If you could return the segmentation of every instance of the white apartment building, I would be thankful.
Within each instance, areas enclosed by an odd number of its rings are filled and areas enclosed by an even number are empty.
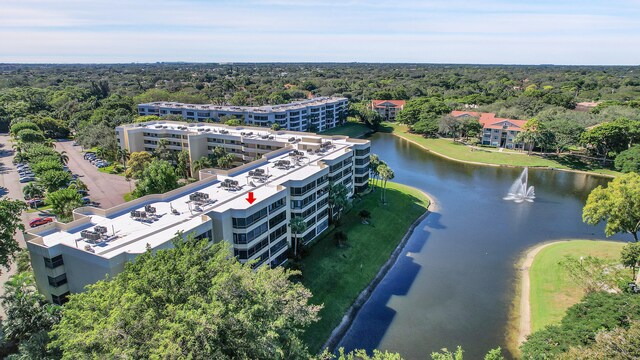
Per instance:
[[[270,127],[276,123],[283,129],[298,131],[311,131],[320,132],[334,127],[343,123],[346,119],[348,107],[348,99],[341,97],[318,97],[312,99],[284,104],[255,107],[239,106],[222,106],[210,104],[186,104],[174,102],[155,102],[138,105],[138,114],[142,116],[149,115],[165,116],[170,115],[178,115],[189,121],[201,122],[208,121],[219,121],[221,117],[230,116],[240,119],[243,123],[251,126]]]
[[[351,194],[367,189],[370,145],[368,141],[340,136],[320,136],[315,134],[242,127],[235,128],[209,124],[195,124],[194,128],[210,130],[193,130],[187,123],[171,122],[154,122],[120,127],[120,144],[136,144],[149,137],[143,133],[180,134],[179,141],[189,143],[189,150],[206,152],[210,143],[209,137],[232,136],[238,149],[249,149],[251,161],[230,170],[209,169],[200,171],[200,180],[167,193],[150,195],[107,209],[84,207],[74,210],[72,223],[53,222],[30,230],[25,234],[39,291],[52,303],[62,304],[70,293],[82,292],[86,286],[109,276],[113,277],[124,269],[124,264],[149,249],[158,250],[172,247],[172,240],[178,233],[209,239],[214,242],[225,241],[231,243],[233,254],[242,262],[256,260],[255,266],[277,266],[287,259],[287,250],[292,244],[292,235],[288,223],[293,216],[302,216],[307,223],[307,230],[299,236],[306,244],[328,228],[329,184],[343,183]],[[246,200],[250,191],[256,199],[252,204]],[[254,145],[263,147],[256,158]]]

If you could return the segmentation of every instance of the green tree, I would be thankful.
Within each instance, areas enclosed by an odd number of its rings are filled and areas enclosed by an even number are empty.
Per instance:
[[[633,172],[640,173],[640,145],[635,145],[617,155],[614,163],[616,170],[626,173]]]
[[[66,189],[62,189],[46,193],[46,203],[52,206],[51,211],[58,216],[59,220],[64,222],[72,220],[72,211],[76,208],[82,206],[82,197],[76,189],[70,188]]]
[[[22,130],[29,129],[39,133],[40,129],[35,123],[28,121],[21,121],[11,125],[10,132],[10,134],[16,137],[17,137]]]
[[[154,156],[158,159],[168,161],[172,161],[173,159],[173,152],[168,147],[170,143],[169,140],[165,139],[160,139],[154,152]]]
[[[228,169],[232,167],[235,160],[235,156],[232,154],[225,154],[217,159],[217,166],[223,169]]]
[[[388,180],[391,180],[395,177],[394,172],[390,167],[385,164],[379,166],[377,170],[383,183],[383,190],[381,194],[381,202],[386,205],[386,188]]]
[[[607,331],[619,327],[627,328],[632,321],[640,320],[640,296],[633,294],[623,293],[593,292],[587,294],[579,303],[569,308],[560,323],[556,325],[550,325],[530,335],[520,348],[523,359],[554,359],[568,350],[571,346],[588,346],[594,343],[597,333],[603,330]]]
[[[54,324],[58,322],[60,318],[60,307],[48,304],[40,293],[36,289],[34,277],[32,272],[16,273],[3,285],[4,289],[4,294],[0,297],[0,301],[6,314],[2,322],[4,334],[6,338],[17,343],[27,340],[36,334],[42,332],[47,333]]]
[[[185,178],[183,179],[189,179],[191,176],[191,168],[189,150],[183,150],[178,153],[177,158],[176,169],[176,173]]]
[[[627,148],[628,139],[626,135],[626,128],[619,123],[613,122],[608,123],[600,124],[582,133],[580,140],[581,144],[585,146],[589,149],[596,155],[601,157],[603,165],[608,157],[613,157]]]
[[[368,221],[371,217],[371,212],[365,209],[362,209],[358,214],[358,215],[361,219],[362,224],[368,224]]]
[[[60,161],[56,159],[56,160],[51,159],[47,160],[40,161],[36,163],[32,163],[30,166],[31,170],[37,175],[40,175],[48,171],[63,171],[63,165]]]
[[[248,265],[241,265],[230,253],[229,246],[224,241],[213,244],[206,240],[189,240],[175,239],[173,249],[149,251],[137,257],[135,262],[126,263],[124,271],[113,278],[88,286],[86,292],[72,295],[64,306],[62,320],[52,330],[53,345],[63,350],[62,359],[93,358],[128,358],[137,359],[160,358],[229,359],[308,359],[310,355],[298,337],[306,326],[317,320],[318,306],[308,304],[312,294],[300,284],[289,280],[296,272],[280,268],[261,267],[255,270]]]
[[[341,183],[334,184],[329,184],[329,196],[328,200],[329,206],[329,219],[334,222],[340,219],[342,212],[348,204],[348,194],[349,192],[345,185]]]
[[[67,186],[71,179],[71,177],[68,172],[60,170],[48,170],[38,175],[38,182],[43,185],[48,192],[52,192]]]
[[[556,359],[561,360],[598,360],[607,359],[612,360],[635,359],[640,359],[640,321],[632,321],[628,329],[621,327],[617,327],[609,331],[604,330],[597,333],[594,342],[587,346],[573,346],[565,353],[559,355]]]
[[[59,160],[63,165],[67,165],[69,160],[69,157],[66,151],[61,151],[59,154]]]
[[[125,170],[127,166],[127,162],[130,158],[131,154],[128,149],[118,148],[117,153],[117,159],[125,168]]]
[[[532,118],[527,121],[523,127],[523,131],[519,132],[514,141],[518,143],[524,143],[528,149],[528,153],[531,154],[534,147],[542,141],[541,135],[544,130],[544,125],[536,118]]]
[[[307,229],[307,224],[301,216],[293,216],[290,220],[288,225],[291,229],[291,232],[294,238],[293,241],[294,257],[298,257],[298,252],[299,242],[298,235],[304,233]]]
[[[640,174],[634,173],[629,173],[618,177],[611,181],[606,188],[599,186],[592,191],[589,195],[586,204],[583,209],[582,220],[591,225],[596,225],[603,221],[606,221],[605,236],[611,236],[617,233],[627,233],[631,234],[636,242],[638,241],[638,232],[640,229]]]
[[[560,261],[560,265],[566,272],[574,284],[583,289],[585,293],[601,291],[605,291],[617,288],[619,283],[625,279],[621,273],[616,264],[609,263],[603,259],[597,257],[589,256],[578,258],[574,256],[567,256]]]
[[[373,189],[375,190],[376,181],[379,177],[379,173],[377,171],[378,166],[381,164],[381,160],[380,160],[378,155],[376,154],[371,154],[370,157],[370,161],[369,168],[374,187]]]
[[[14,236],[17,230],[24,230],[24,226],[20,217],[22,211],[26,209],[26,206],[24,202],[18,200],[0,199],[0,266],[1,266],[8,270],[12,261],[15,259],[15,254],[19,249],[18,243],[15,239]]]
[[[45,189],[41,186],[38,184],[32,182],[25,185],[23,189],[23,193],[24,197],[29,199],[38,198],[42,198],[44,195]]]
[[[636,268],[640,262],[640,243],[636,242],[634,243],[629,243],[625,245],[621,252],[621,262],[624,266],[632,269],[632,276],[635,280],[635,272]]]
[[[151,194],[160,194],[178,188],[178,179],[172,165],[168,161],[154,159],[144,170],[141,177],[136,184],[136,187],[133,193],[134,197],[140,197]]]
[[[451,135],[456,142],[457,137],[461,132],[464,127],[464,123],[463,119],[448,114],[440,118],[439,123],[439,132],[445,135]]]
[[[134,179],[138,179],[141,177],[144,170],[152,161],[153,159],[152,155],[147,152],[143,151],[139,152],[134,152],[130,154],[127,170],[125,172],[126,176]]]
[[[585,130],[582,126],[567,118],[559,118],[546,123],[545,124],[546,128],[554,135],[556,151],[557,154],[565,150],[570,146],[579,144],[581,134]]]
[[[242,125],[242,121],[241,120],[236,118],[234,118],[224,121],[224,124],[230,126],[238,126]]]
[[[281,128],[280,124],[276,123],[274,123],[271,125],[271,129],[275,131],[279,131]]]
[[[207,157],[203,157],[194,161],[192,164],[192,169],[194,176],[199,173],[200,170],[206,169],[211,167],[211,163]]]
[[[368,355],[366,351],[362,349],[357,349],[352,351],[346,354],[344,348],[339,348],[337,356],[331,353],[325,349],[323,353],[319,355],[317,360],[403,360],[402,356],[398,353],[394,353],[386,351],[381,351],[374,348],[372,355]]]
[[[42,143],[46,140],[43,134],[40,130],[24,129],[17,133],[17,138],[24,143]]]

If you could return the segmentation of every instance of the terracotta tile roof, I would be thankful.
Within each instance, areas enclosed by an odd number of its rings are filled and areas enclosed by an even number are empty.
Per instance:
[[[403,108],[406,102],[405,100],[372,100],[372,106],[376,108],[395,107],[399,108]]]
[[[484,128],[495,129],[501,129],[518,131],[522,131],[522,128],[527,121],[525,120],[519,120],[504,118],[500,118],[496,117],[494,113],[485,113],[469,111],[451,111],[451,116],[458,117],[466,115],[468,116],[477,117]]]

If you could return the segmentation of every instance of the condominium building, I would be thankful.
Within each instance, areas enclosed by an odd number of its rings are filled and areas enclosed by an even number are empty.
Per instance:
[[[199,181],[166,193],[150,195],[107,209],[84,206],[73,211],[73,221],[65,224],[54,222],[29,230],[25,236],[39,291],[51,302],[61,304],[70,293],[82,292],[86,286],[109,276],[113,277],[123,270],[126,263],[145,251],[170,248],[177,234],[209,239],[214,242],[227,241],[240,262],[255,261],[254,266],[277,266],[286,260],[288,248],[292,246],[292,234],[288,223],[292,217],[301,216],[307,224],[307,230],[297,236],[307,244],[329,227],[329,184],[343,184],[351,195],[366,189],[368,184],[370,145],[368,141],[340,136],[321,136],[309,133],[270,130],[264,128],[232,127],[208,124],[191,124],[163,121],[119,127],[120,145],[131,144],[145,148],[145,139],[156,138],[145,133],[181,135],[173,138],[191,151],[203,154],[219,139],[239,150],[239,155],[250,154],[244,163],[230,170],[205,169],[199,172]]]
[[[371,106],[372,110],[377,112],[387,121],[394,121],[399,111],[403,110],[404,106],[406,102],[403,100],[372,100]]]
[[[510,149],[523,148],[525,144],[516,142],[516,136],[521,132],[526,120],[517,120],[505,118],[499,118],[493,113],[486,113],[466,111],[452,111],[451,115],[460,118],[468,118],[473,117],[478,119],[483,128],[481,144],[486,145]]]
[[[284,104],[254,107],[240,106],[222,106],[210,104],[187,104],[172,102],[155,102],[138,105],[138,114],[142,116],[147,115],[155,115],[159,116],[174,115],[182,116],[185,120],[199,122],[210,121],[219,122],[221,118],[234,117],[240,120],[245,124],[251,126],[271,127],[273,124],[277,124],[282,128],[287,130],[320,132],[334,127],[346,121],[348,100],[342,97],[318,97],[312,99]]]

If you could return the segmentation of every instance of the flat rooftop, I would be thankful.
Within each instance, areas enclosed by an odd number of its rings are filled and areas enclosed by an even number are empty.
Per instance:
[[[339,101],[345,101],[349,99],[341,97],[318,97],[316,98],[293,102],[285,104],[268,105],[255,107],[247,106],[239,106],[207,104],[190,104],[175,102],[163,102],[163,101],[139,104],[139,106],[173,109],[213,110],[219,111],[240,112],[274,112],[290,110],[307,107],[308,106],[316,106]]]
[[[134,201],[118,206],[116,211],[97,209],[86,207],[78,209],[77,213],[83,214],[89,217],[89,221],[66,230],[53,229],[42,232],[36,228],[29,232],[42,237],[42,244],[48,248],[60,244],[91,252],[105,258],[111,258],[124,252],[133,253],[143,253],[147,246],[155,247],[172,238],[179,231],[187,231],[209,220],[204,215],[212,211],[221,212],[231,209],[246,209],[252,205],[257,210],[273,201],[263,201],[280,191],[277,186],[289,180],[302,180],[318,172],[322,169],[318,161],[335,159],[354,143],[345,138],[331,139],[315,135],[328,144],[320,152],[310,152],[298,150],[299,142],[265,155],[267,160],[261,159],[228,171],[226,175],[214,170],[205,170],[216,175],[175,190],[173,195],[161,201]],[[104,226],[109,240],[94,243],[80,236],[83,230],[92,230],[96,226]],[[145,204],[155,208],[155,215],[152,220],[140,221],[131,217],[131,211],[145,211]],[[207,194],[209,203],[197,205],[188,196],[196,192]],[[245,199],[251,190],[257,201],[250,205]],[[237,182],[237,186],[228,189],[223,184]],[[95,215],[100,212],[113,214],[107,216]],[[289,161],[289,166],[283,166],[283,161]],[[256,170],[263,175],[255,176]]]

